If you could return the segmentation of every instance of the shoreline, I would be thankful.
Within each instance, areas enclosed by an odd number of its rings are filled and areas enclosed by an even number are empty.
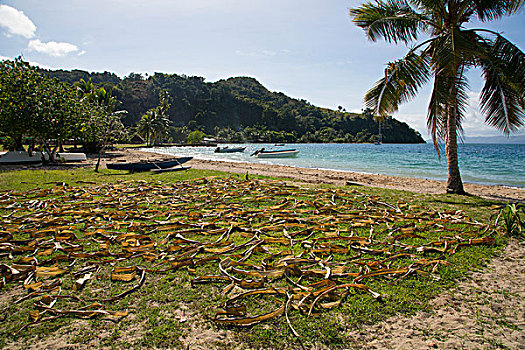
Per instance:
[[[197,159],[195,158],[184,164],[199,170],[213,170],[241,174],[257,175],[289,179],[295,181],[313,184],[330,184],[339,186],[354,185],[406,191],[424,194],[445,194],[446,183],[442,181],[411,177],[407,177],[379,174],[360,173],[349,171],[314,168],[303,168],[291,166],[232,161]],[[491,200],[525,203],[525,189],[505,186],[464,183],[465,190],[468,194]],[[132,148],[124,148],[107,151],[102,157],[100,165],[102,169],[106,168],[106,163],[123,162],[158,161],[172,159],[177,156],[169,154],[142,151]],[[95,166],[98,155],[88,155],[87,161],[65,164],[44,166],[18,165],[1,165],[0,170],[43,169],[65,169],[69,167],[84,167]]]
[[[321,169],[302,168],[280,165],[271,165],[254,163],[219,161],[205,160],[195,158],[186,164],[194,169],[223,171],[240,174],[249,174],[293,179],[297,181],[318,184],[330,184],[342,186],[347,185],[355,185],[407,191],[426,194],[445,194],[445,182],[434,180],[378,174],[369,174],[346,171]],[[470,194],[492,200],[518,202],[525,203],[525,189],[500,186],[464,183],[465,191]],[[121,150],[108,151],[101,164],[104,168],[106,162],[121,161],[136,162],[142,160],[152,161],[173,158],[173,155],[142,151],[126,148]]]

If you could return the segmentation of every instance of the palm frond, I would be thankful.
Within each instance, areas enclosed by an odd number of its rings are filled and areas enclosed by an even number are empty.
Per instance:
[[[457,135],[461,142],[463,141],[464,129],[463,131],[462,123],[465,117],[466,112],[469,105],[469,96],[468,91],[470,88],[468,81],[466,77],[466,71],[468,70],[468,66],[462,66],[457,75],[455,81],[455,89],[457,93],[456,98],[456,121]]]
[[[480,100],[481,104],[481,110],[486,116],[486,123],[500,130],[506,135],[525,125],[525,54],[517,47],[503,37],[499,36],[493,41],[485,41],[486,51],[486,56],[480,62],[485,80],[485,84],[481,92]]]
[[[500,18],[504,16],[513,14],[522,9],[525,3],[525,0],[506,0],[502,1],[486,0],[471,0],[471,8],[473,12],[475,12],[480,21],[484,22],[489,21]]]
[[[369,40],[376,41],[380,38],[384,38],[388,42],[392,42],[396,43],[401,42],[407,43],[417,39],[420,32],[425,31],[429,24],[428,18],[423,15],[418,13],[404,0],[397,1],[389,0],[380,0],[373,2],[368,2],[357,8],[350,10],[350,16],[353,17],[353,22],[358,26],[364,29]]]
[[[431,57],[431,65],[438,75],[443,71],[448,70],[447,75],[455,75],[459,66],[468,67],[476,66],[482,49],[479,45],[479,35],[473,31],[456,29],[450,32],[444,32],[439,35],[436,35],[435,39],[424,52]]]
[[[404,58],[387,64],[385,71],[385,77],[379,80],[374,87],[367,92],[365,96],[365,106],[374,109],[376,115],[385,117],[389,114],[398,110],[399,104],[411,100],[417,93],[420,87],[428,81],[431,73],[427,57],[420,55],[411,50]]]
[[[439,141],[446,141],[448,120],[447,119],[450,107],[455,108],[457,136],[461,139],[463,138],[463,132],[462,123],[468,106],[469,98],[468,93],[469,85],[465,75],[465,71],[466,67],[460,67],[456,75],[452,76],[443,74],[435,74],[433,89],[427,113],[427,127],[430,133],[436,150],[440,157]]]
[[[420,10],[420,12],[432,12],[433,15],[439,14],[444,15],[446,11],[446,0],[407,0],[408,2],[412,7]]]
[[[439,141],[444,140],[446,135],[446,106],[447,94],[449,90],[444,83],[443,77],[439,75],[436,75],[434,81],[432,93],[428,109],[427,118],[427,127],[432,138],[433,143],[439,158],[440,156]]]

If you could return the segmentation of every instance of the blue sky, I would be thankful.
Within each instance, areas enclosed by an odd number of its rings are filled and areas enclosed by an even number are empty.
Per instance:
[[[347,11],[363,2],[355,0],[116,0],[0,0],[0,58],[13,58],[22,54],[25,59],[48,68],[114,72],[122,77],[132,72],[147,73],[162,72],[201,76],[210,81],[236,76],[253,76],[272,91],[281,91],[290,96],[307,100],[315,105],[335,109],[340,105],[351,111],[360,112],[364,93],[382,76],[385,63],[403,56],[406,51],[404,46],[368,42],[363,32],[351,22]],[[467,136],[481,136],[498,135],[498,131],[485,126],[477,105],[477,97],[482,85],[478,72],[473,72],[471,82],[471,106],[463,125]],[[425,117],[429,93],[428,87],[412,102],[405,105],[393,116],[406,122],[427,137]],[[524,51],[525,47],[525,12],[496,22],[479,26],[501,32]]]

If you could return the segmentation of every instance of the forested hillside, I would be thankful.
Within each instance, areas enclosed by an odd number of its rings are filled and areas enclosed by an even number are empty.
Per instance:
[[[371,116],[319,108],[304,100],[293,99],[282,93],[270,92],[255,79],[247,77],[238,77],[207,84],[202,77],[157,73],[148,77],[133,73],[122,79],[112,73],[90,73],[78,70],[68,71],[44,71],[49,75],[72,84],[81,79],[91,79],[93,83],[110,91],[119,101],[118,109],[127,110],[128,114],[123,121],[126,126],[134,126],[148,110],[158,105],[160,91],[165,90],[170,94],[171,103],[169,118],[172,122],[171,137],[173,141],[182,140],[189,132],[197,130],[226,141],[303,142],[374,142],[377,138],[378,124]],[[389,117],[382,125],[384,143],[417,143],[424,142],[420,135],[406,124]]]

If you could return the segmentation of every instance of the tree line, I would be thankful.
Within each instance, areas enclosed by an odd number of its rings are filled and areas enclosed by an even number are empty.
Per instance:
[[[247,77],[232,78],[212,83],[205,82],[205,78],[192,76],[159,73],[149,76],[132,73],[121,79],[111,73],[90,73],[82,71],[42,70],[44,74],[73,84],[78,79],[90,79],[93,83],[110,91],[117,101],[118,109],[126,110],[127,114],[122,120],[124,125],[137,131],[150,143],[168,142],[187,142],[189,135],[199,134],[230,142],[375,142],[378,137],[378,122],[369,114],[348,113],[341,108],[337,111],[317,107],[304,100],[290,98],[281,92],[270,92],[255,79]],[[424,142],[420,135],[406,124],[388,117],[382,124],[383,142],[390,143],[417,143]],[[171,108],[158,109],[162,104],[169,104]]]
[[[271,92],[253,78],[242,77],[207,83],[200,77],[158,73],[148,77],[133,73],[122,79],[111,73],[90,73],[82,71],[45,70],[34,67],[20,59],[0,61],[0,139],[4,147],[11,150],[22,149],[24,143],[47,152],[52,159],[63,143],[72,140],[82,146],[84,152],[101,154],[107,145],[116,142],[126,142],[135,134],[140,134],[148,145],[161,144],[165,142],[185,142],[196,143],[206,136],[225,142],[373,142],[377,140],[377,122],[370,113],[346,113],[342,107],[337,111],[316,107],[304,100],[293,99],[281,93]],[[387,118],[382,122],[383,142],[424,142],[419,134],[407,125],[392,118]]]

